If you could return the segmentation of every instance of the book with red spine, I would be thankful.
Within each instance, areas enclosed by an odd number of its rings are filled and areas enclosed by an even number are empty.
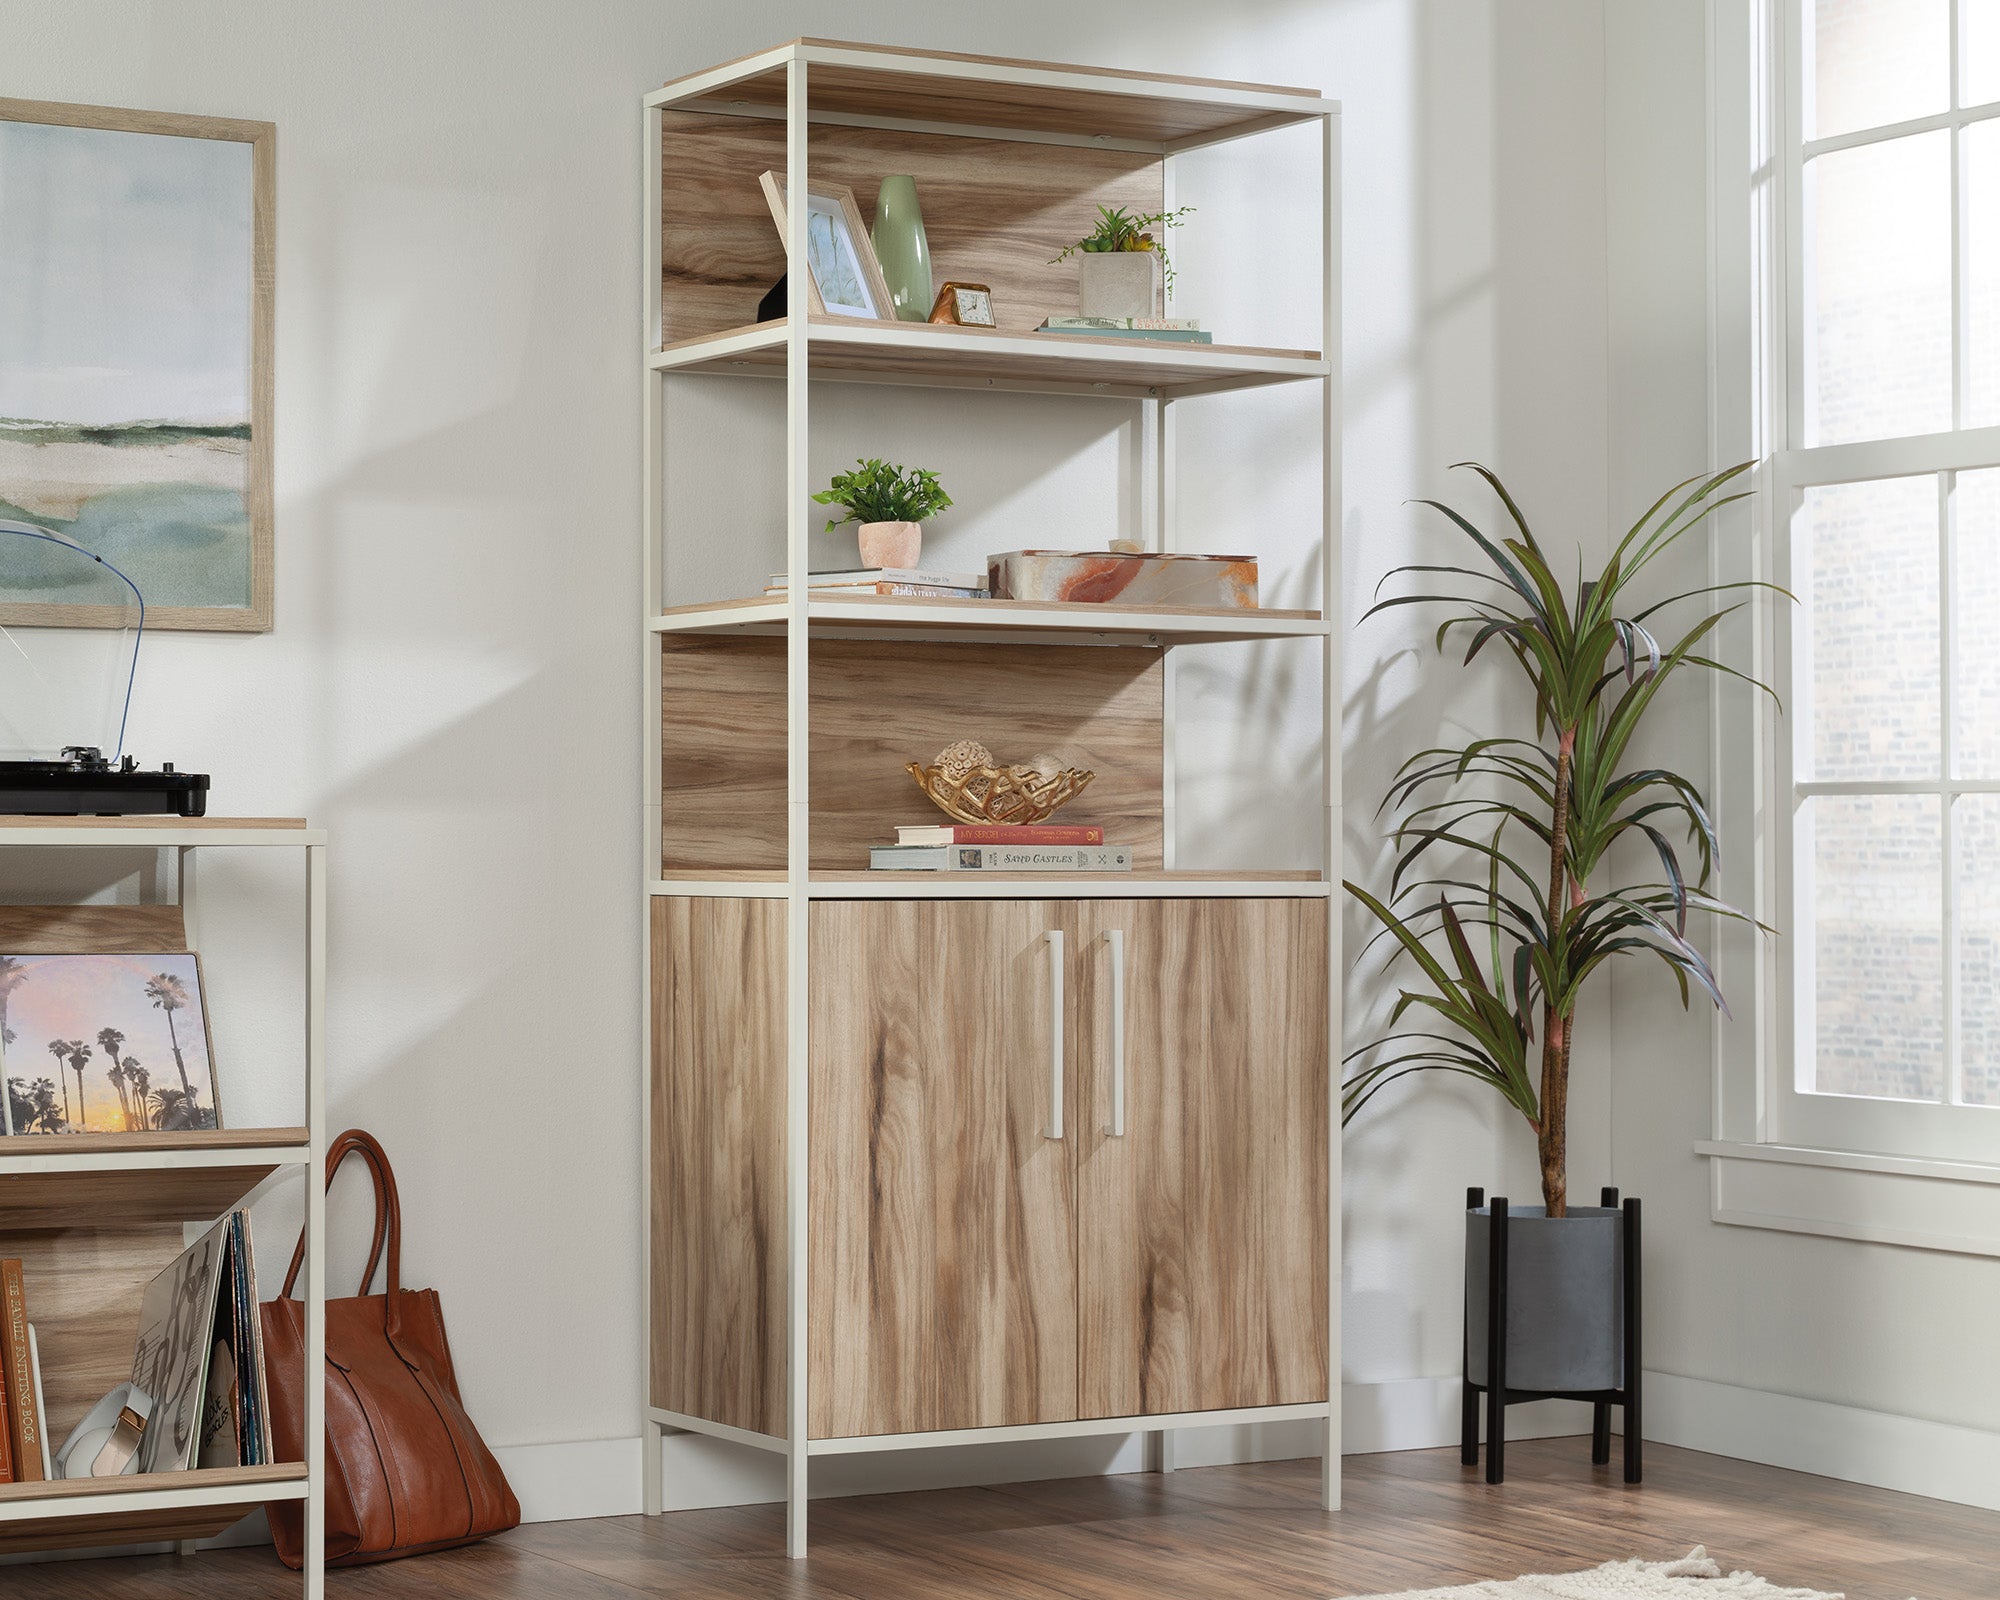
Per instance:
[[[898,826],[898,845],[1012,845],[1046,847],[1095,846],[1104,844],[1103,828],[1097,825],[1051,824],[981,825],[958,824]]]
[[[27,1483],[44,1481],[41,1460],[41,1421],[35,1396],[32,1359],[28,1338],[23,1267],[19,1259],[0,1260],[0,1363],[5,1369],[7,1395],[6,1422],[9,1429],[15,1482]]]

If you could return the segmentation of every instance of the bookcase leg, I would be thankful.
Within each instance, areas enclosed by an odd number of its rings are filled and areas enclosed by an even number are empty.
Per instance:
[[[661,1515],[664,1507],[662,1450],[665,1431],[661,1424],[648,1417],[642,1426],[642,1442],[643,1460],[642,1473],[644,1514],[649,1517]]]
[[[807,1455],[803,1442],[793,1444],[788,1452],[787,1463],[786,1535],[788,1556],[795,1560],[804,1558],[807,1553]]]
[[[1147,1436],[1147,1447],[1148,1469],[1157,1473],[1172,1473],[1176,1467],[1174,1433],[1170,1428],[1151,1431]]]

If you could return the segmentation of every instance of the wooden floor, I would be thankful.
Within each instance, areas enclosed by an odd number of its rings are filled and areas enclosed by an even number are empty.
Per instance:
[[[1648,1451],[1649,1483],[1635,1491],[1589,1463],[1586,1439],[1510,1443],[1508,1484],[1490,1489],[1449,1450],[1349,1458],[1343,1512],[1319,1511],[1317,1462],[1288,1462],[814,1502],[814,1554],[799,1564],[781,1558],[782,1508],[766,1506],[531,1526],[470,1550],[329,1575],[329,1592],[350,1598],[596,1600],[798,1597],[881,1600],[1062,1597],[1066,1600],[1316,1600],[1585,1567],[1611,1559],[1676,1557],[1702,1542],[1726,1568],[1748,1567],[1779,1584],[1845,1593],[1852,1600],[1992,1600],[2000,1591],[2000,1515],[1664,1447]],[[296,1596],[299,1584],[264,1551],[235,1550],[189,1558],[129,1558],[0,1568],[0,1592],[10,1600],[243,1600]]]

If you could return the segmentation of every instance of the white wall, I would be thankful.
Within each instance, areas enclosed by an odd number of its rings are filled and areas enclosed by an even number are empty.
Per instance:
[[[469,1404],[545,1515],[623,1508],[636,1498],[638,1108],[636,478],[639,95],[661,79],[804,32],[1315,85],[1346,102],[1346,523],[1350,622],[1389,566],[1454,548],[1405,498],[1450,489],[1444,466],[1470,456],[1500,468],[1551,539],[1597,546],[1607,502],[1603,20],[1592,0],[1109,0],[947,8],[874,0],[842,4],[325,0],[0,0],[0,94],[273,119],[279,124],[278,631],[263,639],[171,638],[152,645],[134,748],[215,774],[218,811],[309,814],[333,828],[332,1118],[377,1130],[399,1160],[409,1221],[407,1279],[443,1290]],[[1532,1195],[1528,1135],[1487,1101],[1428,1085],[1379,1108],[1349,1141],[1347,1375],[1370,1386],[1456,1373],[1460,1191],[1470,1182]],[[958,522],[965,553],[1087,505],[1094,537],[1116,516],[1129,445],[1105,407],[869,394],[895,438],[952,460],[994,508]],[[1185,850],[1198,860],[1205,828],[1250,822],[1265,860],[1310,860],[1317,689],[1301,657],[1244,650],[1189,661],[1183,681],[1201,723]],[[1185,526],[1257,541],[1281,595],[1303,594],[1316,507],[1310,395],[1208,401]],[[1439,665],[1407,613],[1350,635],[1347,700],[1348,868],[1376,879],[1383,870],[1373,806],[1403,753],[1483,719],[1500,689]],[[256,1086],[265,1049],[290,1046],[278,989],[265,994],[253,875],[241,868],[211,883],[210,942],[234,941],[223,1063],[260,1115],[284,1109]],[[1188,300],[1214,325],[1267,325],[1312,302],[1311,259],[1193,235],[1182,258]],[[1237,150],[1186,168],[1225,220],[1242,197],[1315,192],[1295,147],[1264,168]],[[1368,1442],[1428,1442],[1440,1410],[1426,1386],[1372,1391]],[[1607,1103],[1601,1087],[1578,1090],[1577,1186],[1605,1178]],[[362,1217],[343,1211],[335,1282],[353,1271]],[[101,863],[65,881],[132,895]],[[872,437],[851,408],[834,426],[842,450]],[[1366,977],[1349,990],[1358,1019],[1382,989]],[[11,899],[49,891],[16,875],[0,888]],[[1286,219],[1278,239],[1311,239],[1310,219]],[[977,423],[1008,456],[968,446]]]
[[[1995,1504],[1992,1463],[2000,1463],[2000,1383],[1993,1378],[1991,1329],[2000,1321],[2000,1261],[1711,1223],[1707,1165],[1691,1148],[1712,1133],[1711,1085],[1715,1039],[1706,1016],[1685,1017],[1661,973],[1620,972],[1614,985],[1616,1179],[1648,1201],[1648,1368],[1685,1380],[1660,1386],[1649,1420],[1668,1437],[1786,1464]],[[1708,248],[1705,0],[1606,8],[1611,335],[1610,482],[1613,509],[1634,516],[1664,486],[1705,466],[1708,448]],[[1684,692],[1648,752],[1703,781],[1712,780],[1706,696]],[[1729,1028],[1749,1028],[1749,972],[1721,974],[1742,1015]],[[1722,814],[1725,849],[1748,850],[1747,818]],[[1691,547],[1682,575],[1701,582],[1706,557]]]

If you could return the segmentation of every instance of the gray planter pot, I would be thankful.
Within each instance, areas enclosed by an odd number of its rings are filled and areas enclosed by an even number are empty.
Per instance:
[[[1597,1207],[1573,1207],[1564,1218],[1550,1219],[1543,1207],[1513,1209],[1504,1198],[1487,1205],[1483,1189],[1467,1191],[1465,1332],[1460,1457],[1467,1467],[1480,1461],[1480,1412],[1485,1414],[1486,1482],[1504,1482],[1505,1414],[1507,1405],[1556,1395],[1587,1399],[1593,1406],[1591,1460],[1599,1466],[1610,1461],[1610,1411],[1616,1405],[1624,1416],[1624,1480],[1635,1485],[1643,1478],[1641,1202],[1605,1188]]]
[[[1505,1373],[1509,1389],[1550,1393],[1585,1393],[1617,1389],[1623,1382],[1623,1231],[1620,1211],[1608,1207],[1571,1207],[1565,1218],[1549,1219],[1544,1207],[1510,1208],[1508,1219]],[[1487,1384],[1491,1207],[1467,1211],[1465,1283],[1470,1377],[1482,1387]]]

